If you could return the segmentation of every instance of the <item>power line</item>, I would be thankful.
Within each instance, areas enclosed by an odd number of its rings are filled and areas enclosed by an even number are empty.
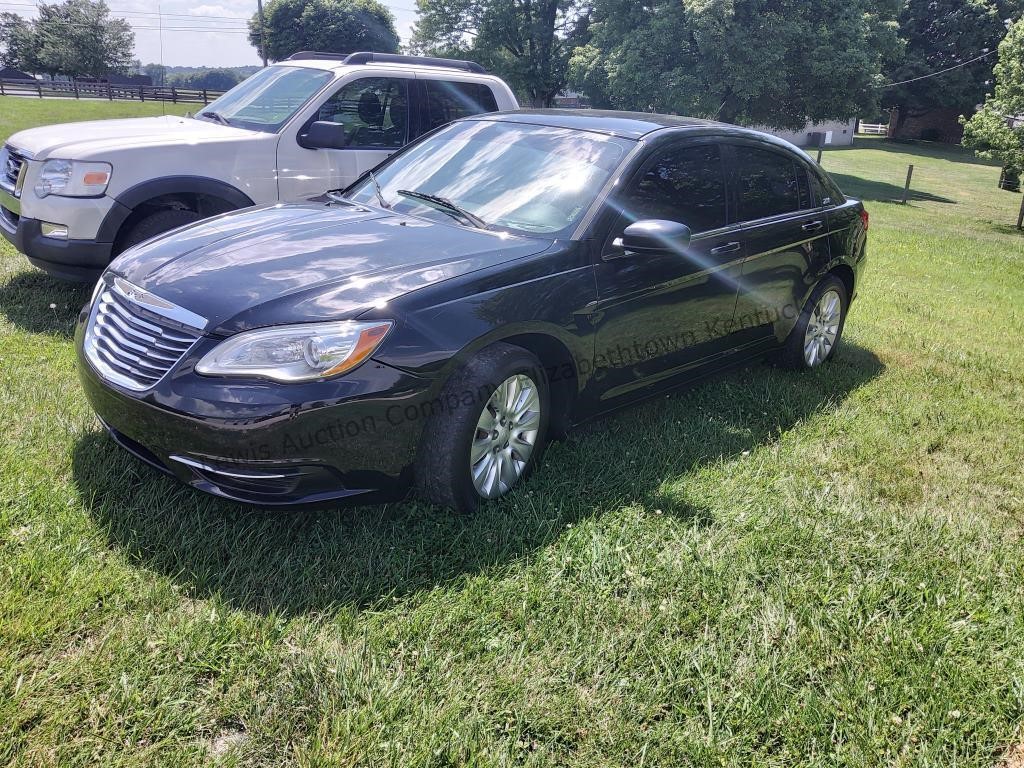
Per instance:
[[[969,65],[977,62],[991,55],[995,51],[990,51],[970,60],[947,68],[930,74],[880,86],[880,89],[885,89],[929,79]]]

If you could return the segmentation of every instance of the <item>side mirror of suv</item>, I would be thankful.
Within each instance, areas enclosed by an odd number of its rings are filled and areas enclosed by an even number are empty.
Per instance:
[[[634,222],[626,227],[621,237],[617,238],[613,244],[623,251],[623,255],[637,255],[675,253],[681,254],[690,243],[691,231],[689,227],[679,222],[652,219]]]
[[[299,134],[298,139],[299,145],[307,149],[341,149],[347,144],[347,136],[343,125],[327,121],[316,121],[311,124],[305,133]]]

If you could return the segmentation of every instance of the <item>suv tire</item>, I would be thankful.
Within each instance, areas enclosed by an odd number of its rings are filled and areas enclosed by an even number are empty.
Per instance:
[[[172,229],[201,220],[200,214],[187,209],[166,208],[146,216],[137,222],[119,239],[116,255],[140,243],[164,233]]]

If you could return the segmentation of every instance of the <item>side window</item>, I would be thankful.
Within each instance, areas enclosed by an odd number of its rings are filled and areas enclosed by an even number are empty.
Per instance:
[[[827,177],[822,177],[817,173],[812,171],[810,175],[812,191],[815,206],[820,206],[828,204],[835,205],[841,204],[845,199],[839,190],[831,180]],[[824,203],[826,199],[830,203]]]
[[[424,133],[460,118],[486,112],[497,111],[498,107],[493,92],[485,84],[436,80],[423,80],[425,92],[424,117]]]
[[[740,217],[745,222],[797,211],[801,208],[801,190],[797,175],[797,167],[794,160],[779,152],[743,146],[735,146],[735,153],[738,172]]]
[[[726,202],[727,197],[720,146],[710,144],[676,147],[664,150],[645,166],[641,176],[624,193],[622,199],[625,214],[630,220],[651,219],[664,219],[684,223],[695,233],[716,229],[727,225]]]
[[[347,138],[346,148],[400,148],[407,142],[408,112],[407,81],[399,78],[362,78],[346,84],[321,106],[315,120],[333,122],[344,126]]]

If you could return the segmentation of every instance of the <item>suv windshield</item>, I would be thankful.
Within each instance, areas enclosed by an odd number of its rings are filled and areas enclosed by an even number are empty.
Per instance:
[[[309,68],[276,65],[259,71],[201,110],[196,117],[216,121],[242,128],[267,132],[276,132],[307,101],[334,78],[331,72]]]
[[[373,173],[379,192],[370,176],[354,184],[345,195],[356,203],[383,204],[396,210],[427,216],[467,220],[457,212],[461,210],[486,227],[553,236],[566,233],[577,223],[634,143],[621,138],[551,127],[484,120],[471,120],[455,123],[411,147]]]

